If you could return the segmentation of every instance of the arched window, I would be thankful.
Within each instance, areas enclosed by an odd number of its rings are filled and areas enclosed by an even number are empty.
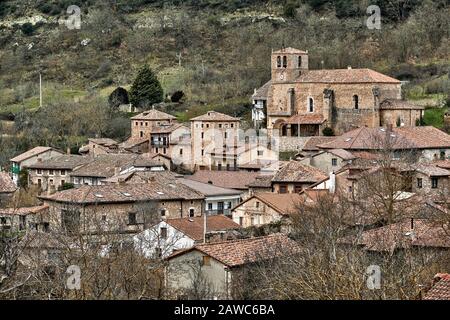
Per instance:
[[[353,98],[354,109],[359,109],[359,99],[358,95],[354,95]]]
[[[287,56],[283,56],[283,68],[287,68]]]
[[[281,68],[281,56],[277,56],[277,68]]]
[[[301,68],[302,64],[302,56],[298,56],[298,68]]]
[[[310,112],[314,112],[314,102],[313,98],[309,97],[311,98],[308,98],[308,111]]]

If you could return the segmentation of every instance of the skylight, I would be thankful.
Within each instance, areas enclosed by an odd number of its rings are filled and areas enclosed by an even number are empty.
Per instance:
[[[164,193],[159,191],[155,192],[160,195],[164,195]]]
[[[105,197],[101,194],[97,193],[96,195],[95,193],[95,197],[100,198],[101,198]]]

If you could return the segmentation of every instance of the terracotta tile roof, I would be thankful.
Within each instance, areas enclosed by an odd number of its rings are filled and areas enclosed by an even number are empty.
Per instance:
[[[290,54],[305,54],[309,53],[307,51],[303,51],[295,48],[289,47],[285,48],[282,48],[278,50],[271,52],[274,54],[281,54],[285,53]]]
[[[141,167],[152,167],[159,166],[162,164],[154,160],[143,155],[127,154],[103,154],[96,157],[90,162],[78,169],[74,170],[71,174],[71,176],[98,177],[103,177],[107,178],[112,177],[116,173],[114,168],[118,168],[121,170],[132,166]]]
[[[113,176],[102,181],[106,183],[118,183],[122,182],[127,183],[152,183],[153,181],[157,181],[161,183],[165,182],[167,183],[177,180],[175,179],[179,176],[174,173],[169,171],[135,171]]]
[[[305,151],[316,151],[321,150],[316,146],[325,143],[330,142],[336,139],[336,137],[324,136],[312,136],[314,137],[310,137],[303,147],[302,150]]]
[[[450,274],[446,273],[438,273],[440,274],[436,274],[433,280],[433,284],[431,288],[426,292],[423,298],[425,300],[450,300]]]
[[[434,161],[432,164],[440,168],[449,169],[450,169],[450,159],[446,160],[442,160]]]
[[[171,133],[176,130],[183,127],[184,128],[187,130],[190,130],[182,124],[180,123],[172,123],[170,124],[161,124],[152,128],[151,129],[151,133],[158,134],[167,133]]]
[[[190,249],[177,252],[168,257],[169,260],[192,250],[197,250],[211,257],[229,267],[236,267],[251,263],[289,255],[294,255],[300,253],[301,249],[299,245],[285,235],[277,233],[267,236],[250,238],[237,240],[213,243],[201,244],[197,245]]]
[[[87,140],[96,144],[102,145],[106,147],[116,146],[118,143],[118,142],[112,139],[108,138],[91,138]]]
[[[375,71],[370,69],[331,69],[327,70],[325,69],[323,70],[309,70],[303,71],[300,75],[296,80],[297,82],[310,83],[386,83],[398,84],[402,83],[398,80]]]
[[[135,116],[131,117],[131,120],[169,120],[176,119],[176,117],[171,115],[155,109],[151,109],[143,112]]]
[[[292,124],[321,124],[325,122],[323,115],[319,114],[299,114],[295,115],[290,117],[291,118],[286,119],[285,123]]]
[[[380,109],[393,110],[397,109],[398,110],[407,109],[418,110],[422,110],[425,108],[422,106],[416,105],[407,101],[399,99],[387,99],[380,103]]]
[[[90,157],[75,155],[61,155],[47,160],[39,161],[34,164],[28,166],[28,168],[35,169],[64,169],[71,170],[80,166],[88,163],[94,160]]]
[[[317,145],[319,148],[328,149],[336,149],[334,148],[357,150],[378,150],[388,144],[392,145],[392,149],[419,149],[442,148],[450,148],[450,136],[437,128],[430,126],[422,127],[407,127],[393,128],[391,132],[384,128],[371,128],[363,127],[347,132],[342,135],[337,137],[334,141]]]
[[[314,183],[321,180],[326,178],[328,176],[319,169],[296,161],[290,161],[285,165],[277,172],[271,182],[297,182]]]
[[[228,115],[214,111],[208,111],[207,113],[191,119],[190,121],[231,121],[236,122],[241,120],[238,118],[232,117]]]
[[[48,151],[54,149],[51,147],[38,146],[19,155],[11,159],[10,160],[10,161],[15,162],[21,162],[32,157]]]
[[[203,240],[204,232],[204,217],[193,217],[189,218],[166,219],[165,222],[180,231],[187,236],[195,241],[199,241]],[[232,229],[238,229],[242,227],[233,221],[233,220],[223,215],[211,215],[213,216],[207,216],[206,226],[207,224],[207,232],[216,231],[220,231]]]
[[[248,185],[254,181],[259,174],[258,172],[236,171],[217,171],[201,170],[196,172],[190,176],[185,176],[185,178],[205,183],[210,183],[210,184],[224,188],[228,188],[242,190],[248,189]]]
[[[353,151],[351,152],[356,158],[366,160],[376,160],[380,159],[380,155],[375,153],[364,151]]]
[[[259,175],[261,176],[257,176],[255,180],[248,185],[249,187],[256,188],[271,188],[272,180],[274,176],[272,175]]]
[[[126,149],[128,149],[141,144],[145,143],[149,143],[149,139],[147,138],[134,138],[130,137],[130,138],[126,140],[119,144],[119,147]]]
[[[403,221],[363,232],[361,238],[356,243],[364,247],[364,249],[371,251],[382,251],[391,253],[396,249],[404,249],[414,247],[443,248],[450,248],[450,237],[442,226],[438,226],[426,219],[414,219],[412,223],[410,218]],[[351,238],[346,238],[339,241],[342,243],[352,243]],[[413,223],[413,228],[410,227]]]
[[[330,153],[338,157],[339,157],[344,160],[351,160],[356,158],[355,155],[343,149],[333,149],[329,150],[326,150]]]
[[[239,196],[242,192],[235,189],[224,188],[212,185],[212,184],[205,183],[193,180],[187,179],[178,179],[178,181],[193,189],[207,197],[218,196],[233,195]]]
[[[39,206],[28,207],[12,208],[8,208],[0,209],[0,215],[25,215],[41,213],[46,211],[50,207],[47,205],[41,205]]]
[[[268,91],[271,85],[271,81],[267,81],[263,86],[256,90],[255,88],[255,91],[252,96],[252,99],[255,100],[267,100],[268,95]]]
[[[257,193],[253,196],[266,204],[271,207],[279,213],[283,215],[288,215],[297,211],[299,206],[303,201],[303,197],[296,193],[286,193],[284,194],[272,193],[266,192],[268,193]]]
[[[431,164],[423,163],[422,163],[415,166],[414,166],[416,171],[420,172],[429,176],[443,177],[447,177],[450,176],[450,170],[449,170],[435,166]]]
[[[8,173],[4,172],[0,172],[0,193],[11,193],[15,192],[17,188]]]
[[[151,183],[121,184],[108,184],[96,186],[90,186],[84,185],[78,188],[61,191],[51,195],[38,197],[41,199],[65,203],[85,204],[106,203],[125,203],[158,200],[197,200],[204,199],[204,196],[196,191],[176,181],[162,182],[156,180]]]

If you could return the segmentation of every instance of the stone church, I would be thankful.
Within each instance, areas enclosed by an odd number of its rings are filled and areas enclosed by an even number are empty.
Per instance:
[[[332,69],[310,70],[308,66],[308,52],[292,48],[284,48],[277,51],[273,51],[271,57],[271,79],[253,94],[253,115],[259,115],[254,119],[255,123],[265,117],[268,133],[291,137],[299,137],[323,135],[323,128],[333,128],[334,134],[338,135],[361,126],[373,127],[384,126],[414,126],[421,122],[423,115],[423,108],[402,100],[401,87],[400,81],[370,69]]]

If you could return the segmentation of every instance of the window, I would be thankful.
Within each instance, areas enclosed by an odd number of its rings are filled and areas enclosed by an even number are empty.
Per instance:
[[[422,188],[423,186],[422,182],[422,178],[417,178],[417,188]]]
[[[54,170],[52,169],[50,170],[49,171],[49,175],[54,175]]]
[[[202,148],[201,153],[202,157],[204,154],[204,150]]]
[[[143,131],[140,131],[140,137],[143,137]]]
[[[167,228],[165,227],[161,227],[160,230],[160,235],[161,239],[167,239]]]
[[[277,56],[277,68],[281,68],[281,56]]]
[[[162,255],[162,249],[158,247],[155,248],[155,252],[154,254],[155,258],[160,258]]]
[[[337,166],[337,158],[332,158],[332,166]]]
[[[302,186],[295,186],[294,189],[295,194],[296,193],[300,193],[302,190]]]
[[[258,202],[257,200],[255,204],[256,208],[259,208],[260,204],[259,200]]]
[[[209,123],[207,123],[206,126],[206,128],[209,128]]]
[[[287,56],[283,56],[283,68],[287,68]]]
[[[208,256],[203,256],[202,259],[202,266],[210,266],[210,257]]]
[[[298,56],[298,68],[301,68],[302,64],[302,57],[300,56]]]
[[[232,207],[232,203],[230,202],[228,202],[228,209],[231,209]]]
[[[135,126],[138,126],[138,122],[135,122]]]
[[[445,160],[446,154],[445,150],[441,150],[440,153],[440,160]]]
[[[222,169],[222,165],[223,164],[219,163],[217,169],[218,167],[218,171],[221,171]]]
[[[255,225],[256,224],[255,221],[255,217],[252,216],[251,219],[251,225]]]
[[[358,95],[354,95],[353,98],[354,109],[359,109],[359,99]]]
[[[131,225],[136,225],[137,223],[136,217],[136,213],[132,212],[134,213],[129,213],[128,216],[128,224]]]
[[[222,124],[219,124],[219,128],[222,128]]]
[[[227,132],[224,133],[224,138],[227,139]]]
[[[38,175],[42,175],[42,170],[41,169],[37,169],[37,173]]]
[[[314,112],[314,102],[313,98],[309,97],[311,98],[308,98],[308,111],[310,112]]]
[[[161,209],[160,212],[161,217],[165,217],[166,215],[166,209]]]
[[[352,186],[349,186],[348,189],[349,192],[352,192],[353,191]]]
[[[38,186],[41,187],[42,183],[42,181],[43,180],[39,179],[37,181]]]
[[[105,222],[106,222],[107,217],[105,216],[107,215],[102,215],[102,221]]]
[[[166,154],[167,151],[166,148],[163,148],[163,154]]]
[[[431,180],[431,188],[435,189],[436,188],[438,187],[438,178],[436,177],[432,177]]]
[[[190,208],[189,211],[189,217],[194,217],[195,211],[193,208]]]
[[[50,185],[53,185],[54,182],[53,179],[50,179],[49,182]]]
[[[62,187],[65,183],[65,180],[61,180],[61,185]]]
[[[179,153],[181,155],[183,155],[183,150],[184,149],[180,148]]]
[[[264,152],[263,150],[258,150],[257,153],[258,156],[263,156]]]
[[[231,125],[230,123],[231,128],[235,127],[234,126],[233,122]]]
[[[243,226],[243,217],[239,217],[239,225]]]
[[[279,188],[280,193],[287,193],[287,186],[285,185],[281,185]]]
[[[140,125],[143,126],[143,122],[141,122]]]
[[[61,176],[67,175],[66,174],[66,170],[60,170],[60,172]]]
[[[202,131],[201,135],[201,139],[204,139],[204,133]]]
[[[213,207],[212,203],[208,203],[208,210],[211,211]]]

